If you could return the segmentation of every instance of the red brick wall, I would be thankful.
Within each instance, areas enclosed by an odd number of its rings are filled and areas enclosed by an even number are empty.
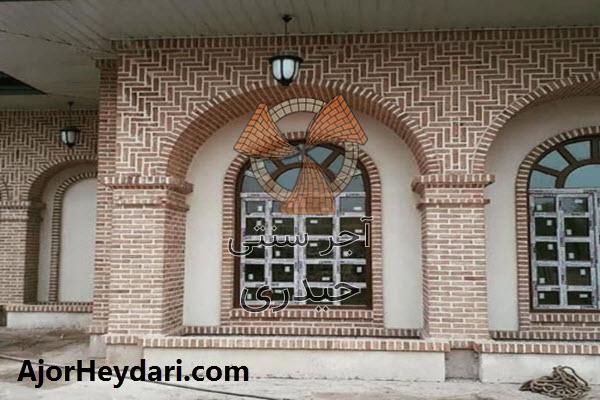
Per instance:
[[[183,181],[192,158],[206,139],[230,120],[253,111],[258,103],[265,102],[270,106],[289,98],[310,97],[325,100],[342,93],[353,110],[376,118],[404,139],[414,154],[423,175],[415,180],[414,188],[421,196],[423,248],[423,282],[426,334],[434,337],[488,338],[487,295],[485,272],[484,187],[494,180],[485,174],[485,156],[494,138],[509,119],[524,108],[566,96],[599,94],[600,41],[598,28],[334,35],[290,37],[290,47],[306,58],[297,83],[286,89],[276,85],[270,76],[267,59],[281,48],[281,37],[214,38],[128,41],[113,43],[118,56],[116,120],[106,118],[103,129],[116,135],[114,166],[112,186],[125,185],[113,211],[110,330],[116,333],[166,332],[180,324],[182,239],[185,232],[183,203],[172,200],[189,189]],[[113,108],[114,94],[103,99]],[[106,310],[106,300],[101,298],[100,309]],[[114,75],[103,81],[113,86]],[[169,277],[162,286],[159,279]],[[150,190],[152,199],[144,199]],[[104,310],[99,319],[107,318]]]
[[[0,304],[30,302],[37,301],[37,280],[39,237],[39,222],[40,198],[46,183],[57,172],[76,164],[94,162],[96,158],[97,126],[97,113],[93,111],[73,111],[72,122],[82,129],[82,143],[71,149],[61,144],[59,138],[59,130],[68,123],[68,114],[64,111],[0,111],[0,210],[0,289]]]

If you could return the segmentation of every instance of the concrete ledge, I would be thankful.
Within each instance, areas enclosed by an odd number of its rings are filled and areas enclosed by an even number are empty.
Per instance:
[[[81,313],[73,312],[31,312],[33,311],[22,312],[8,311],[6,314],[6,326],[9,328],[29,329],[34,328],[74,328],[78,329],[85,328],[92,322],[92,314],[88,312]]]
[[[211,366],[224,366],[231,365],[248,367],[250,379],[257,378],[350,379],[433,381],[440,382],[445,380],[445,364],[443,352],[409,352],[306,350],[249,349],[158,348],[149,347],[142,350],[147,363],[158,365],[174,365],[177,359],[181,359],[184,371],[188,373],[196,365]]]
[[[575,369],[579,375],[585,379],[591,384],[600,384],[600,357],[596,355],[550,354],[520,354],[484,353],[480,355],[480,367],[479,376],[481,381],[487,383],[522,383],[528,380],[551,374],[553,366],[563,365],[569,366]]]

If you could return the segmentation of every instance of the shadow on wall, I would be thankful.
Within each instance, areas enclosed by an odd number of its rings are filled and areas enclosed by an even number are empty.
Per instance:
[[[0,327],[5,326],[6,326],[6,313],[4,307],[0,305]]]

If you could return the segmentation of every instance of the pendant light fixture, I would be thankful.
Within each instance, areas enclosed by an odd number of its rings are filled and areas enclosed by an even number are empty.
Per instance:
[[[288,52],[282,52],[282,53],[274,56],[269,59],[271,65],[272,75],[275,80],[284,86],[288,86],[295,81],[298,75],[300,66],[303,60],[300,56],[292,54]],[[288,23],[294,18],[290,15],[286,14],[281,17],[284,24],[284,43],[288,45]]]
[[[74,102],[69,100],[68,104],[69,108],[68,115],[68,126],[60,130],[60,139],[63,144],[70,148],[74,147],[79,141],[81,132],[78,128],[72,125],[72,109]]]

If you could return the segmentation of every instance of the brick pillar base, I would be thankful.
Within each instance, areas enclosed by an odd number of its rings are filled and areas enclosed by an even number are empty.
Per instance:
[[[185,195],[191,190],[190,185],[166,183],[170,180],[165,177],[134,178],[124,177],[113,177],[111,185],[114,197],[112,219],[112,243],[110,277],[110,295],[108,328],[109,344],[131,344],[132,338],[148,334],[167,334],[182,326],[185,229]]]
[[[485,208],[484,187],[492,181],[492,177],[487,175],[432,175],[417,178],[413,184],[413,189],[421,195],[420,209],[422,213],[423,279],[425,333],[428,337],[459,339],[481,339],[489,337],[487,301],[485,238]]]
[[[0,249],[4,250],[0,259],[0,305],[10,303],[19,304],[37,301],[38,262],[39,242],[40,206],[27,201],[21,202],[0,202]]]

